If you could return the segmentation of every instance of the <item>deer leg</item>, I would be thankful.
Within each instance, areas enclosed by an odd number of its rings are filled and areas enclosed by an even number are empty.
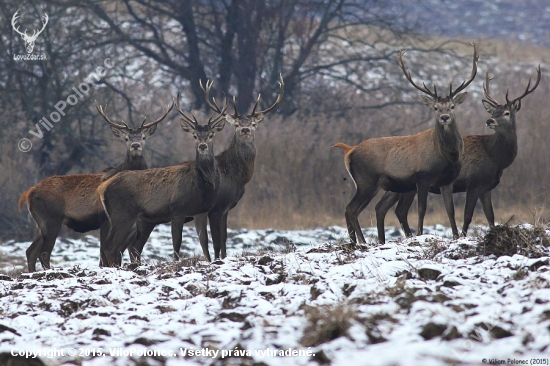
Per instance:
[[[47,247],[45,243],[52,235],[54,244],[61,227],[61,222],[60,220],[57,226],[55,222],[46,223],[39,219],[38,223],[35,219],[36,227],[36,233],[32,243],[26,251],[26,254],[29,272],[36,272],[36,263],[39,258],[44,269],[50,269],[50,255],[42,256],[41,255]],[[58,226],[57,230],[54,228]],[[54,224],[49,226],[48,224]]]
[[[208,214],[204,213],[196,216],[194,216],[195,226],[196,230],[203,253],[203,254],[207,259],[210,263],[211,259],[209,252],[208,243],[208,235],[207,230]]]
[[[100,260],[99,265],[100,267],[107,266],[108,261],[106,256],[104,252],[103,251],[104,244],[107,239],[107,236],[109,232],[110,228],[110,224],[108,220],[107,220],[101,224],[100,229]]]
[[[28,272],[36,272],[36,263],[38,259],[39,255],[40,249],[44,240],[44,238],[39,229],[32,243],[26,251],[26,254],[28,266]]]
[[[110,229],[110,225],[109,221],[106,221],[101,224],[100,229],[100,260],[99,265],[100,267],[107,266],[109,262],[108,261],[107,257],[102,248],[105,246],[101,243],[105,243],[108,239],[107,239]],[[132,235],[136,233],[131,232],[131,236]]]
[[[42,237],[41,245],[36,248],[36,252],[33,254],[37,255],[44,269],[50,269],[51,267],[50,260],[53,249],[55,245],[56,239],[58,235],[62,225],[62,219],[55,217],[51,217],[37,224]]]
[[[388,211],[400,198],[400,194],[394,192],[386,191],[382,198],[380,200],[375,206],[377,226],[378,232],[378,242],[383,244],[385,241],[385,231],[384,220],[386,215]]]
[[[417,185],[418,199],[418,230],[417,235],[423,235],[423,224],[427,206],[427,199],[429,191],[429,185]]]
[[[138,239],[139,235],[136,225],[132,225],[132,226],[124,240],[123,249],[122,247],[121,252],[123,252],[128,249],[131,244],[132,244]]]
[[[223,214],[221,224],[220,241],[221,239],[221,257],[222,259],[226,257],[227,256],[226,251],[227,231],[227,226],[228,212],[227,212]]]
[[[480,196],[480,200],[482,204],[483,209],[489,225],[490,227],[494,227],[495,225],[494,211],[493,210],[491,195],[491,191],[485,191],[487,192],[483,192]]]
[[[357,243],[356,234],[360,243],[367,243],[362,233],[361,228],[358,221],[358,217],[361,212],[368,204],[374,197],[378,191],[378,187],[369,190],[370,187],[362,189],[358,188],[354,196],[350,202],[346,207],[345,215],[348,228],[349,235],[352,242]]]
[[[345,214],[346,226],[348,230],[348,234],[352,243],[357,243],[357,240],[355,231],[353,223],[351,218],[349,214],[347,208]]]
[[[116,222],[114,220],[110,229],[103,243],[100,243],[100,249],[103,253],[104,257],[102,255],[103,261],[102,266],[109,266],[113,267],[122,265],[122,254],[125,248],[125,243],[135,221],[134,218],[118,216]],[[120,211],[116,215],[123,215]]]
[[[222,242],[221,243],[222,234],[221,236],[222,229],[223,213],[210,211],[208,215],[214,250],[214,259],[216,260],[221,259],[220,252],[221,254]]]
[[[173,246],[174,251],[173,256],[175,261],[179,261],[180,258],[179,253],[181,248],[183,227],[185,220],[185,216],[182,217],[172,218],[171,223],[171,227]]]
[[[441,194],[443,198],[445,206],[452,230],[454,239],[457,239],[459,235],[456,223],[455,216],[455,212],[453,199],[452,195],[453,191],[453,187],[451,183],[451,185],[445,186],[440,187]]]
[[[400,194],[399,200],[396,208],[395,213],[401,225],[404,232],[407,237],[411,237],[412,233],[408,221],[408,213],[416,195],[416,191],[410,191],[412,192],[404,193]]]
[[[476,204],[481,192],[481,188],[480,187],[466,191],[466,202],[464,212],[464,220],[462,232],[462,236],[466,236],[468,228],[472,220]]]
[[[141,264],[141,257],[143,250],[144,246],[149,238],[151,233],[157,225],[155,224],[141,220],[137,220],[136,223],[136,233],[134,237],[128,238],[129,241],[128,250],[131,262]]]

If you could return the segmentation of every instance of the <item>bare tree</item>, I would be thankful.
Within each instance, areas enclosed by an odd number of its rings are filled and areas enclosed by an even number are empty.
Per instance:
[[[69,4],[93,12],[99,20],[93,24],[92,33],[104,34],[103,42],[119,46],[129,46],[140,54],[159,64],[168,77],[189,87],[194,97],[194,108],[204,107],[202,92],[196,83],[197,79],[215,78],[221,91],[237,96],[239,110],[244,110],[253,105],[256,93],[275,98],[278,92],[275,86],[281,72],[284,78],[289,99],[294,101],[283,108],[283,113],[290,113],[297,109],[298,98],[294,98],[308,82],[318,82],[318,77],[345,83],[365,92],[380,91],[380,85],[366,85],[357,79],[357,75],[385,63],[394,55],[395,49],[378,46],[391,40],[402,39],[409,29],[400,14],[396,14],[394,5],[380,0],[278,0],[274,1],[242,0],[177,1],[173,0],[124,0],[117,2],[71,0]]]

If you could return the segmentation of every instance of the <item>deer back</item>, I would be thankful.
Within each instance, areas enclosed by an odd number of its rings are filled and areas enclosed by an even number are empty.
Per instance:
[[[98,215],[101,215],[102,211],[101,205],[97,200],[95,192],[102,180],[102,174],[76,174],[78,175],[56,176],[50,177],[32,187],[22,194],[19,203],[20,210],[24,202],[26,202],[32,217],[36,217],[36,215],[46,215],[64,219],[67,226],[75,231],[82,232],[99,228],[100,222]]]

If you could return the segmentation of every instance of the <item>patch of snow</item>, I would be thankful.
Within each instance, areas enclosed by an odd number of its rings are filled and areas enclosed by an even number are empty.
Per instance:
[[[194,228],[185,227],[182,263],[173,263],[170,226],[159,225],[153,233],[143,253],[145,265],[132,269],[98,268],[99,245],[96,238],[59,240],[52,255],[53,270],[21,275],[11,281],[0,280],[0,352],[63,350],[63,356],[41,357],[49,366],[80,362],[84,365],[134,365],[145,351],[166,353],[158,358],[144,357],[151,365],[199,365],[222,364],[230,357],[230,364],[313,365],[327,358],[332,365],[413,365],[481,364],[483,359],[519,359],[546,358],[550,341],[550,269],[548,257],[531,259],[522,256],[482,257],[468,255],[477,244],[475,237],[453,240],[449,229],[439,225],[427,228],[425,236],[392,239],[382,245],[348,246],[346,228],[336,227],[292,231],[272,230],[230,230],[228,234],[228,257],[220,264],[188,259],[201,252]],[[309,348],[301,344],[308,321],[308,308],[328,309],[340,306],[350,310],[349,328],[342,334]],[[11,241],[0,247],[1,253],[24,258],[29,242],[19,243]],[[365,237],[374,237],[376,228],[364,229]],[[302,352],[301,356],[284,356],[293,352]],[[242,358],[234,357],[242,352],[251,354]],[[434,242],[443,248],[433,252]],[[73,348],[77,355],[67,355]],[[14,268],[3,268],[6,273]]]

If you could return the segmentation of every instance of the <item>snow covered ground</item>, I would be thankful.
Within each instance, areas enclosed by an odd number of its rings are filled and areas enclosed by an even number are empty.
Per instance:
[[[547,363],[550,357],[550,268],[548,256],[532,259],[521,256],[481,257],[475,254],[476,236],[452,240],[447,229],[439,226],[428,228],[428,235],[399,240],[399,231],[389,229],[386,236],[393,239],[386,244],[352,248],[346,245],[346,229],[338,227],[300,231],[259,230],[234,230],[229,233],[229,257],[221,264],[209,264],[196,255],[201,252],[193,229],[185,227],[183,250],[186,256],[178,264],[171,261],[171,242],[169,226],[158,226],[144,250],[146,264],[132,269],[99,269],[98,264],[98,241],[90,235],[83,240],[58,240],[52,259],[55,270],[16,275],[13,266],[0,267],[0,326],[0,365],[9,353],[42,352],[41,360],[47,365],[319,365],[472,365],[519,361]],[[24,258],[29,243],[8,242],[0,247],[0,258]],[[365,229],[367,235],[375,234],[373,229]]]

